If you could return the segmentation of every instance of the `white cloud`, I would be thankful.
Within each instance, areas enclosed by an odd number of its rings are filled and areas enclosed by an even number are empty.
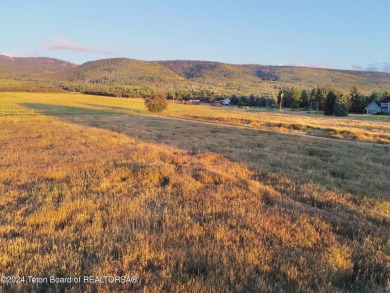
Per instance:
[[[376,72],[383,72],[390,73],[390,62],[385,62],[379,63],[381,62],[377,62],[369,64],[365,67],[364,66],[357,64],[351,64],[351,66],[354,70],[358,70]]]
[[[92,52],[104,54],[109,55],[113,53],[111,52],[106,50],[102,50],[97,48],[90,47],[85,45],[75,43],[75,42],[62,38],[54,38],[54,42],[50,44],[44,45],[42,47],[47,49],[54,50],[66,50],[84,52]]]

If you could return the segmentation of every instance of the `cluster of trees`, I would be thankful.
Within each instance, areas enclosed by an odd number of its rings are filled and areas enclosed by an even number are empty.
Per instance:
[[[373,101],[379,101],[384,98],[390,96],[390,92],[388,91],[377,92],[373,91],[371,95],[365,95],[359,92],[356,86],[355,86],[353,87],[352,87],[349,94],[350,104],[350,112],[355,113],[366,113],[365,108],[365,107]]]
[[[277,97],[277,103],[280,104],[282,95],[283,95],[282,103],[283,107],[292,108],[297,108],[308,109],[312,102],[318,103],[320,111],[325,109],[325,103],[327,96],[329,92],[336,91],[328,88],[322,88],[318,87],[310,90],[305,90],[307,89],[302,90],[295,88],[291,88],[280,90]]]
[[[349,113],[365,113],[365,107],[374,100],[378,100],[390,95],[388,91],[380,92],[374,92],[370,95],[365,95],[359,92],[357,87],[353,86],[347,94],[344,93],[337,89],[324,87],[311,88],[310,90],[293,88],[287,88],[279,91],[276,101],[270,93],[262,93],[258,95],[240,96],[233,94],[229,96],[225,94],[217,94],[213,91],[206,89],[198,90],[176,91],[171,91],[167,93],[167,99],[184,100],[199,100],[203,102],[212,102],[226,98],[230,98],[230,104],[240,106],[269,107],[274,107],[278,104],[282,103],[283,107],[308,110],[309,109],[324,111],[325,115],[345,116]]]
[[[365,95],[359,92],[357,87],[353,86],[347,94],[333,88],[321,87],[313,88],[309,90],[294,88],[287,88],[279,91],[276,101],[270,93],[262,93],[258,95],[251,94],[247,96],[243,95],[239,96],[235,94],[229,96],[225,93],[217,93],[209,89],[191,90],[173,90],[166,92],[166,99],[183,101],[192,100],[198,100],[209,103],[227,98],[230,98],[230,105],[257,107],[274,107],[282,102],[283,107],[294,109],[302,109],[306,110],[312,108],[313,103],[315,103],[315,110],[324,111],[325,115],[345,116],[349,113],[365,113],[365,107],[374,100],[379,100],[390,95],[389,91],[379,92],[374,92],[370,95]],[[148,87],[133,88],[127,87],[92,86],[94,87],[80,85],[66,86],[62,84],[62,89],[69,91],[74,91],[88,94],[117,97],[135,98],[138,97],[146,98],[157,93],[156,91]]]
[[[223,97],[223,95],[219,95],[217,94],[213,91],[206,89],[202,89],[200,90],[190,90],[168,91],[167,94],[167,99],[182,101],[195,100],[199,100],[203,102],[208,102],[210,103],[215,101],[218,99]]]
[[[238,97],[238,96],[234,94],[229,97],[230,99],[230,104],[232,105],[243,106],[247,106],[268,107],[275,107],[275,100],[273,97],[266,94],[261,94],[258,96],[256,96],[252,94],[248,96],[242,96]]]
[[[390,95],[388,91],[380,92],[374,92],[370,95],[365,95],[359,92],[357,87],[353,86],[347,95],[336,89],[316,87],[310,90],[299,90],[295,88],[284,89],[278,92],[277,101],[269,93],[263,93],[257,96],[252,94],[248,96],[238,96],[235,94],[228,96],[218,96],[212,91],[205,89],[197,91],[184,91],[168,92],[166,96],[160,95],[154,95],[150,98],[146,99],[145,103],[150,112],[159,112],[167,108],[166,99],[187,100],[197,99],[206,102],[212,102],[216,100],[221,100],[225,98],[230,98],[230,104],[240,106],[275,107],[276,103],[280,105],[281,102],[284,107],[319,110],[323,111],[324,115],[347,116],[349,112],[354,113],[365,113],[365,107],[374,100],[379,100]],[[312,103],[314,103],[316,108],[312,109]]]
[[[251,94],[247,96],[243,95],[238,97],[236,94],[229,95],[225,94],[217,94],[213,91],[206,89],[201,90],[181,91],[171,91],[167,93],[167,99],[183,101],[194,100],[198,100],[209,103],[227,98],[230,98],[230,105],[247,106],[256,106],[260,107],[275,106],[275,100],[270,93],[262,93],[258,95]]]
[[[374,92],[370,95],[365,95],[359,92],[357,87],[353,86],[347,95],[337,89],[316,87],[310,90],[300,90],[296,88],[292,88],[280,90],[277,97],[277,102],[278,104],[282,103],[283,107],[309,109],[311,103],[318,103],[318,110],[324,111],[325,115],[345,116],[349,113],[365,113],[365,107],[374,100],[379,100],[390,95],[390,93],[386,91],[380,93],[378,92]]]

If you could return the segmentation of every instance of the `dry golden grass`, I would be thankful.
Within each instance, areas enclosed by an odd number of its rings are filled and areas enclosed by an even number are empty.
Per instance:
[[[297,133],[306,135],[359,141],[366,142],[385,143],[386,144],[390,143],[390,118],[370,115],[352,115],[340,118],[336,117],[327,117],[320,113],[294,112],[287,109],[282,112],[277,111],[269,111],[262,109],[240,109],[236,107],[225,108],[221,109],[205,106],[200,110],[193,106],[174,104],[166,114],[168,116],[189,119],[244,126],[250,128],[282,132]]]
[[[319,137],[323,137],[365,142],[390,144],[390,118],[385,116],[361,115],[353,114],[348,117],[327,117],[321,114],[301,112],[294,112],[287,110],[281,113],[277,111],[269,111],[262,109],[240,109],[236,107],[220,108],[208,106],[194,106],[184,105],[179,102],[171,102],[169,108],[162,115],[167,117],[180,118],[190,120],[212,122],[219,124],[235,125],[262,130],[268,130],[285,133],[293,133]],[[13,113],[26,114],[36,113],[44,110],[46,114],[64,115],[81,114],[88,114],[90,110],[94,110],[94,115],[98,113],[105,114],[145,112],[143,99],[132,99],[112,98],[74,94],[18,93],[2,93],[0,101],[0,115]],[[44,104],[43,110],[38,106],[34,108],[34,104]],[[54,106],[65,106],[59,109],[49,107]]]
[[[131,113],[128,109],[142,110],[140,101],[109,99],[76,95],[2,94],[3,106],[28,109],[45,115],[0,116],[0,275],[62,276],[103,275],[136,275],[140,280],[135,284],[61,285],[31,284],[3,287],[5,291],[66,291],[105,292],[125,290],[156,292],[382,292],[389,290],[390,256],[390,213],[388,176],[390,169],[389,147],[281,134],[221,125],[213,125]]]

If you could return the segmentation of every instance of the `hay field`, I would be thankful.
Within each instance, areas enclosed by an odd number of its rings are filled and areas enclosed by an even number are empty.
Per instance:
[[[176,118],[208,120],[212,117],[235,118],[272,123],[296,123],[327,128],[326,124],[356,132],[388,134],[389,120],[341,119],[270,113],[253,113],[171,104],[164,116],[152,116],[144,113],[142,100],[106,98],[73,94],[1,93],[0,98],[0,127],[0,276],[66,277],[89,276],[137,276],[135,283],[75,284],[26,283],[2,285],[2,290],[9,292],[57,292],[61,291],[110,292],[125,290],[140,292],[385,292],[390,289],[390,206],[389,201],[390,147],[383,141],[379,144],[363,144],[348,140],[325,140],[310,136],[296,136],[258,130],[262,126],[241,128],[222,124],[209,124]],[[236,125],[245,124],[240,120],[231,122]]]

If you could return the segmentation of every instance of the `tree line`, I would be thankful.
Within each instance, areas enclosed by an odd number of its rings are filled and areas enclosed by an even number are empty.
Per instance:
[[[244,95],[230,94],[232,95],[224,94],[218,94],[213,91],[206,89],[202,89],[200,90],[171,91],[167,93],[167,99],[182,101],[194,100],[198,100],[204,102],[210,103],[228,98],[230,99],[230,104],[240,106],[247,106],[268,107],[275,106],[275,100],[271,94],[266,92],[256,95],[252,94],[248,95]]]
[[[345,116],[349,113],[365,113],[365,107],[373,101],[378,101],[385,97],[390,96],[390,91],[373,92],[369,95],[365,95],[358,90],[357,86],[353,86],[347,94],[335,88],[322,87],[318,87],[310,89],[286,88],[279,91],[275,99],[272,93],[265,92],[257,94],[242,95],[222,93],[207,89],[185,90],[170,90],[164,93],[167,99],[180,101],[197,100],[209,103],[229,98],[231,105],[255,107],[274,107],[279,106],[282,102],[282,107],[286,108],[306,110],[316,110],[323,111],[325,115]],[[133,88],[119,87],[88,87],[79,85],[71,86],[66,86],[62,85],[63,90],[74,91],[88,94],[118,97],[134,98],[138,97],[145,98],[158,93],[157,91],[148,87]]]
[[[228,95],[224,94],[217,94],[213,91],[206,89],[199,90],[171,91],[167,93],[167,99],[183,101],[192,100],[198,100],[209,103],[227,98],[230,98],[230,105],[257,107],[274,107],[281,104],[286,108],[308,110],[316,110],[323,111],[325,115],[345,116],[349,113],[366,113],[365,107],[373,101],[378,101],[385,97],[390,96],[390,92],[386,91],[378,92],[373,91],[370,95],[366,95],[358,91],[357,86],[352,86],[349,92],[346,94],[339,90],[334,88],[322,87],[318,87],[310,89],[286,88],[279,91],[275,100],[272,94],[268,93],[261,93],[257,95],[251,94],[246,96],[244,95],[239,96],[235,94]]]
[[[345,116],[349,113],[366,113],[365,107],[373,101],[378,101],[383,98],[389,96],[390,92],[386,91],[380,92],[374,92],[370,95],[365,95],[359,92],[357,86],[353,86],[347,94],[344,93],[337,89],[331,88],[321,87],[314,88],[310,90],[300,90],[296,88],[291,88],[280,90],[277,96],[277,104],[289,108],[296,109],[300,108],[306,110],[315,103],[318,108],[312,110],[317,110],[324,111],[324,115],[328,115]]]

